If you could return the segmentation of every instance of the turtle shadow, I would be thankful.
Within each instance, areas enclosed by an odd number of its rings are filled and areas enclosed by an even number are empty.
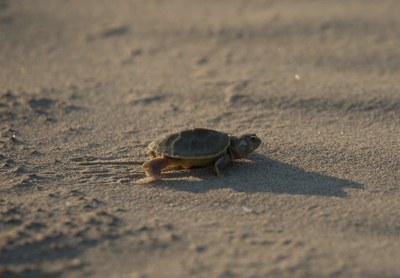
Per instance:
[[[265,192],[287,194],[312,195],[339,197],[346,197],[347,195],[345,188],[359,189],[364,188],[362,184],[353,181],[313,172],[308,172],[301,168],[274,160],[260,154],[254,154],[250,157],[251,161],[247,160],[236,163],[227,168],[223,177],[216,177],[212,172],[210,168],[194,169],[189,172],[185,171],[173,172],[165,173],[165,180],[158,181],[152,185],[173,190],[185,191],[195,193],[202,193],[223,188],[230,188],[235,191],[239,192],[254,193]],[[194,180],[181,179],[186,174],[196,178]]]

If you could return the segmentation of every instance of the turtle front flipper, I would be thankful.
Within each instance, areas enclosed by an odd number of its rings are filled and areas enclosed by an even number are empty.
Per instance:
[[[169,158],[165,157],[156,157],[145,162],[142,166],[146,173],[146,175],[154,180],[159,180],[161,175],[161,171],[166,168],[173,166],[173,160]]]
[[[215,173],[219,176],[222,176],[222,169],[223,169],[232,161],[232,157],[229,153],[225,153],[225,155],[221,157],[216,161],[214,165],[214,169]]]

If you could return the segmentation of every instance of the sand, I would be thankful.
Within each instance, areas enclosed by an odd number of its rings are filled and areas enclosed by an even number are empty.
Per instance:
[[[400,78],[400,1],[384,1],[269,1],[93,0],[68,0],[1,1],[0,6],[0,277],[377,277],[400,277]],[[223,177],[214,176],[211,167],[165,173],[165,179],[152,184],[136,184],[144,175],[140,166],[147,157],[146,146],[152,140],[167,133],[195,127],[206,127],[236,134],[251,132],[262,138],[263,144],[253,155],[227,167]]]

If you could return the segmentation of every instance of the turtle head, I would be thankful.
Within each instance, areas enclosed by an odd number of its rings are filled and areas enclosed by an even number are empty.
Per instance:
[[[231,150],[234,157],[238,159],[244,157],[248,155],[260,146],[261,142],[261,139],[256,136],[256,134],[245,134],[239,137],[231,136],[230,139],[230,150]]]

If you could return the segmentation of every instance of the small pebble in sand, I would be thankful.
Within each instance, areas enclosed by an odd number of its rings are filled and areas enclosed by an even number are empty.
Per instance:
[[[254,211],[250,208],[245,206],[242,206],[242,208],[245,213],[250,213]]]

